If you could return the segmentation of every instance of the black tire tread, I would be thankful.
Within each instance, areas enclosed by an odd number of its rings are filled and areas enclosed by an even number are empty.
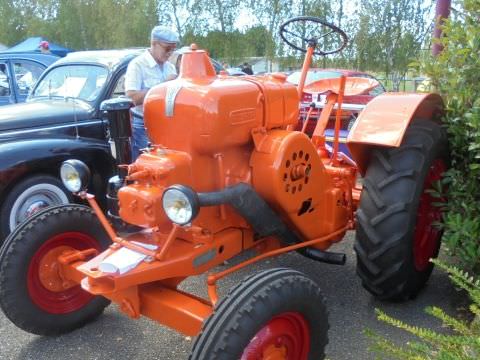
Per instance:
[[[325,336],[320,336],[316,343],[322,350],[321,354],[316,353],[312,359],[321,359],[325,356],[323,351],[328,342],[327,334],[328,324],[325,300],[318,286],[310,279],[298,271],[284,268],[277,268],[264,271],[246,278],[243,282],[231,289],[227,296],[220,300],[212,314],[204,324],[201,331],[194,344],[189,360],[205,360],[209,359],[224,360],[230,360],[232,355],[227,341],[235,336],[239,337],[245,317],[255,318],[259,314],[254,314],[255,310],[251,304],[262,304],[267,309],[269,305],[269,296],[273,293],[279,293],[288,286],[308,291],[311,295],[311,299],[321,299],[317,306],[319,312],[325,312],[321,315],[325,320]],[[221,331],[225,328],[231,331]]]
[[[72,212],[89,221],[98,221],[97,217],[89,207],[82,205],[59,205],[42,210],[34,215],[28,220],[19,225],[8,237],[3,245],[0,249],[0,307],[6,316],[13,323],[18,327],[28,332],[39,335],[56,335],[68,332],[83,326],[96,318],[103,313],[105,307],[109,305],[110,301],[102,297],[96,297],[91,301],[88,313],[72,322],[64,325],[60,323],[37,323],[37,319],[33,319],[25,315],[25,309],[20,306],[18,296],[19,279],[15,275],[15,270],[22,266],[22,261],[29,245],[25,240],[25,236],[32,232],[40,224],[46,224],[51,216],[67,215]],[[60,320],[63,315],[56,315],[51,317]]]
[[[439,124],[429,120],[416,119],[409,125],[400,148],[378,148],[373,151],[371,161],[364,180],[365,184],[356,216],[357,222],[355,249],[357,256],[357,272],[365,288],[378,298],[385,300],[404,300],[414,297],[427,281],[432,269],[432,265],[421,274],[413,269],[412,241],[419,196],[423,190],[423,183],[431,162],[438,157],[444,157],[446,138]],[[395,218],[404,220],[403,226],[396,228],[388,227],[387,223],[393,223]],[[409,169],[401,165],[402,160],[408,163]],[[401,197],[394,192],[402,193]]]

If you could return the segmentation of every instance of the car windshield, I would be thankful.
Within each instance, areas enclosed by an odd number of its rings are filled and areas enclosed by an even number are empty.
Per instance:
[[[56,67],[50,70],[35,88],[30,97],[32,98],[39,97],[71,97],[81,99],[87,101],[93,101],[97,98],[105,84],[108,74],[108,70],[102,66],[90,65],[67,65]]]
[[[340,72],[330,71],[308,71],[307,76],[305,82],[305,86],[322,79],[338,78],[342,75],[341,74]],[[287,81],[293,84],[298,85],[298,84],[300,80],[301,73],[302,72],[298,71],[291,74],[287,77]]]

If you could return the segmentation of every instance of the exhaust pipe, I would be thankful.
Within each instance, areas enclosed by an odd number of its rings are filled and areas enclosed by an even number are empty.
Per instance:
[[[240,183],[221,191],[205,193],[198,193],[199,206],[213,206],[227,204],[231,206],[244,218],[249,222],[255,231],[262,237],[275,236],[281,240],[285,245],[294,245],[304,241],[285,224],[279,216],[266,202],[250,185],[244,183]],[[346,255],[342,253],[327,252],[314,248],[300,248],[298,252],[311,259],[332,264],[340,265],[344,265],[346,260]]]
[[[131,141],[132,132],[130,118],[130,110],[134,105],[130,99],[126,98],[113,98],[102,102],[100,108],[108,120],[109,140],[112,155],[116,160],[118,164],[129,164],[132,162]],[[119,170],[119,177],[123,180],[127,174],[127,169],[121,168]]]
[[[108,122],[108,134],[111,153],[118,165],[130,164],[132,161],[131,140],[132,132],[130,118],[130,110],[134,105],[130,99],[126,98],[113,98],[102,102],[100,108]],[[118,200],[118,191],[125,183],[125,179],[129,171],[124,167],[118,168],[118,174],[110,178],[108,182],[107,195],[107,214],[116,228],[121,228],[125,226],[119,215]]]

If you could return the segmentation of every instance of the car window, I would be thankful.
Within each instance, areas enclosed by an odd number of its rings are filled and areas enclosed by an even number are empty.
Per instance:
[[[8,72],[8,68],[6,63],[1,63],[0,61],[0,96],[9,96],[10,94],[9,77]]]
[[[44,66],[34,62],[23,60],[17,60],[13,63],[14,69],[14,73],[20,95],[27,95],[30,90],[36,82],[44,70],[45,68]]]
[[[112,98],[115,98],[125,96],[125,74],[122,74],[118,79],[116,83],[113,91]]]
[[[216,73],[218,74],[220,71],[225,70],[222,64],[218,61],[214,59],[210,58],[211,61]]]
[[[374,80],[378,82],[380,84],[369,91],[368,95],[373,96],[377,96],[385,92],[386,91],[382,84],[381,84],[379,80],[372,76],[367,74],[356,74],[353,76],[358,77],[362,77]]]
[[[30,97],[73,97],[88,101],[94,101],[99,96],[108,76],[108,71],[105,67],[94,65],[66,65],[53,68],[40,80]]]
[[[385,92],[385,90],[382,85],[378,85],[369,91],[369,95],[372,96],[377,96]]]

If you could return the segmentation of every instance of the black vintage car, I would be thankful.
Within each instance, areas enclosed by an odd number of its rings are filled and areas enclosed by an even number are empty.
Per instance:
[[[64,160],[74,158],[81,160],[87,164],[92,171],[92,182],[89,187],[95,194],[104,196],[107,180],[115,170],[115,163],[106,140],[106,121],[102,116],[99,106],[102,101],[110,98],[124,96],[124,77],[129,61],[140,53],[141,49],[90,51],[72,53],[59,60],[43,74],[33,89],[26,103],[0,107],[0,245],[8,233],[18,224],[30,215],[42,208],[55,204],[72,202],[74,200],[59,179],[59,167]]]

